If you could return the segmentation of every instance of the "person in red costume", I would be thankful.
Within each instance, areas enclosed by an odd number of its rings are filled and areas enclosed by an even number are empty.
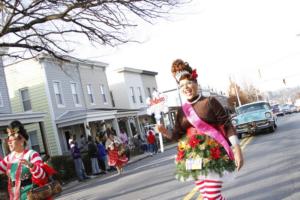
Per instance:
[[[126,164],[128,161],[128,159],[125,154],[125,149],[122,148],[122,143],[118,138],[118,137],[113,135],[112,133],[108,133],[107,138],[105,145],[108,152],[108,165],[116,168],[118,172],[118,176],[119,175],[123,172],[123,168]]]
[[[29,137],[26,130],[21,122],[17,121],[13,121],[7,130],[8,135],[7,140],[8,145],[10,152],[6,157],[0,159],[0,173],[8,175],[8,191],[10,196],[10,200],[27,200],[27,193],[31,190],[34,185],[42,186],[48,183],[48,176],[56,173],[55,170],[50,167],[43,162],[38,152],[26,148]]]

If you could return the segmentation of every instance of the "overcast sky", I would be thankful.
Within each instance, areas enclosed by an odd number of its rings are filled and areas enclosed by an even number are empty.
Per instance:
[[[229,76],[234,76],[240,85],[253,84],[261,90],[275,90],[285,87],[282,81],[284,77],[288,87],[300,85],[300,36],[296,36],[300,33],[300,0],[198,0],[194,0],[191,4],[185,6],[179,10],[173,11],[178,14],[172,16],[169,20],[161,20],[153,25],[147,24],[142,24],[132,32],[132,36],[144,42],[140,44],[135,44],[124,45],[117,48],[105,48],[97,47],[97,49],[88,46],[82,47],[78,53],[82,58],[87,58],[109,63],[110,68],[131,67],[159,72],[157,78],[159,91],[175,88],[176,84],[170,73],[171,64],[174,59],[181,58],[189,63],[192,67],[197,69],[199,75],[198,80],[201,85],[210,87],[227,92],[229,83]],[[260,80],[258,70],[262,71]]]

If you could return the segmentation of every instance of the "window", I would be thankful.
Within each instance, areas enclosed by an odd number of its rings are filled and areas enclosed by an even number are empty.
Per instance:
[[[143,103],[143,99],[141,89],[142,88],[138,87],[139,97],[140,103]]]
[[[54,92],[57,105],[63,105],[62,93],[61,88],[60,82],[53,82]]]
[[[134,88],[132,87],[130,87],[130,90],[133,103],[137,103],[136,102],[134,91]]]
[[[149,99],[150,97],[151,99],[152,94],[151,96],[151,90],[148,86],[147,90]]]
[[[32,108],[30,99],[29,95],[29,91],[26,87],[26,89],[21,89],[20,92],[23,106],[23,110],[25,111],[29,111],[33,109]]]
[[[110,91],[111,100],[112,102],[112,106],[115,107],[115,101],[114,100],[112,91]]]
[[[77,84],[75,83],[71,83],[71,90],[74,104],[76,105],[80,105],[78,92],[77,88]]]
[[[94,100],[92,89],[91,84],[88,84],[87,87],[87,91],[89,100],[91,104],[94,104],[95,101]]]
[[[4,104],[1,92],[0,93],[0,107],[3,107],[4,105]]]
[[[28,133],[29,137],[30,144],[31,148],[32,149],[38,152],[40,152],[40,147],[38,141],[38,136],[37,131],[32,131]]]
[[[104,86],[102,83],[100,86],[100,90],[102,97],[104,103],[107,103],[107,99],[105,93]]]

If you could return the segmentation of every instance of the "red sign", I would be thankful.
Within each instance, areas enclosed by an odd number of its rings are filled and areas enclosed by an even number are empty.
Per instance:
[[[158,98],[150,99],[150,106],[157,104],[158,104],[165,101],[165,98],[164,97],[160,97]]]

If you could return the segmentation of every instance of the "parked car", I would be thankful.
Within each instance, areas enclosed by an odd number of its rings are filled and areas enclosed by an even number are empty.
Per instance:
[[[284,114],[291,114],[292,113],[290,107],[290,105],[288,104],[283,104],[282,106],[282,110]]]
[[[294,105],[296,106],[297,110],[297,112],[300,112],[300,99],[296,99]]]
[[[268,130],[269,132],[273,132],[276,130],[277,126],[276,122],[277,118],[275,114],[273,114],[272,109],[269,103],[262,101],[258,101],[260,102],[256,102],[247,104],[241,106],[236,109],[237,113],[236,117],[232,119],[232,122],[235,127],[238,135],[238,138],[241,139],[244,133],[245,134],[254,134],[261,130]]]
[[[273,114],[275,114],[277,116],[284,116],[284,112],[282,110],[282,106],[281,108],[280,104],[276,104],[272,106],[272,110]]]
[[[291,104],[290,106],[289,104],[290,110],[290,112],[293,113],[297,112],[297,107],[295,105]]]

